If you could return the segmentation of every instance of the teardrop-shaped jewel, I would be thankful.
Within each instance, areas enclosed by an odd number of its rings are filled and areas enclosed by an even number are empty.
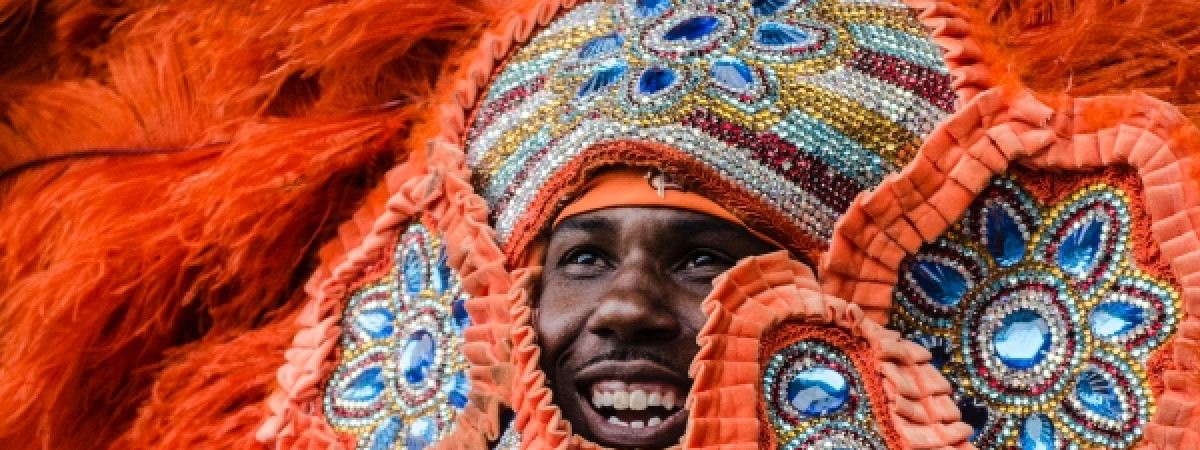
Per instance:
[[[760,24],[754,34],[755,41],[763,45],[779,47],[780,46],[797,46],[811,44],[813,37],[811,33],[793,25],[771,22]]]
[[[460,297],[454,300],[451,305],[451,319],[452,317],[454,327],[460,332],[470,325],[470,320],[469,315],[465,307],[465,298]]]
[[[996,262],[1002,266],[1011,266],[1021,260],[1025,253],[1025,245],[1024,238],[1017,223],[1001,205],[993,204],[986,207],[986,225],[987,247]]]
[[[1092,411],[1112,420],[1120,419],[1123,409],[1115,387],[1112,380],[1094,368],[1088,368],[1080,374],[1075,387],[1075,394],[1080,402]]]
[[[399,364],[406,381],[410,384],[420,384],[428,377],[429,372],[433,365],[436,354],[436,344],[432,334],[423,329],[415,332],[406,340],[401,351]]]
[[[788,4],[791,0],[753,0],[752,3],[753,8],[756,14],[766,16],[774,14]]]
[[[1091,271],[1099,253],[1104,223],[1096,218],[1092,218],[1082,225],[1072,230],[1063,240],[1058,248],[1057,257],[1058,265],[1065,271],[1077,277],[1084,277]]]
[[[359,313],[355,318],[355,322],[361,330],[367,333],[368,336],[375,339],[383,339],[391,336],[394,332],[394,316],[391,311],[385,308],[375,308]]]
[[[826,367],[813,367],[799,371],[789,382],[786,389],[788,402],[798,411],[802,414],[811,417],[826,414],[842,407],[848,398],[848,385],[845,376],[839,372]]]
[[[654,17],[661,14],[670,8],[671,4],[670,0],[637,0],[635,3],[635,13],[641,17]]]
[[[402,422],[399,417],[392,415],[387,418],[376,427],[371,436],[369,450],[389,450],[393,449],[400,430],[402,427]]]
[[[598,68],[581,87],[576,97],[585,97],[606,88],[616,82],[624,73],[627,69],[627,64],[622,61],[618,61],[605,64]]]
[[[642,74],[639,80],[639,91],[643,94],[655,94],[665,89],[675,82],[677,77],[674,71],[668,68],[658,67],[654,67],[645,70]]]
[[[440,248],[437,262],[433,267],[433,271],[431,279],[433,289],[437,295],[443,295],[453,284],[454,271],[448,266],[445,246]]]
[[[701,16],[692,17],[679,23],[674,26],[664,34],[663,39],[669,41],[675,41],[684,40],[693,41],[701,39],[713,33],[717,29],[720,24],[719,18],[712,16],[705,15]]]
[[[1035,414],[1030,416],[1026,417],[1021,427],[1020,436],[1020,442],[1022,450],[1055,450],[1055,432],[1053,424],[1045,414]]]
[[[588,58],[592,58],[603,55],[622,46],[624,42],[623,38],[616,32],[611,33],[596,37],[589,40],[583,44],[578,53],[578,57],[582,59]]]
[[[1051,345],[1051,336],[1047,322],[1038,312],[1030,309],[1019,309],[1010,313],[1003,318],[1001,325],[992,338],[993,349],[1001,361],[1010,367],[1017,369],[1029,369],[1043,360]]]
[[[418,245],[411,245],[405,249],[404,264],[404,275],[405,289],[410,296],[417,296],[422,290],[424,286],[425,280],[424,270]]]
[[[745,63],[739,59],[731,57],[722,57],[713,62],[710,69],[710,75],[716,82],[727,88],[737,91],[748,91],[754,84],[754,77],[751,68]]]
[[[1089,316],[1089,322],[1094,334],[1104,338],[1111,338],[1122,335],[1145,322],[1145,310],[1138,306],[1125,302],[1110,302],[1100,304],[1094,307]]]
[[[459,371],[451,378],[448,393],[448,400],[455,408],[462,409],[468,401],[468,395],[470,388],[470,384],[465,371]]]
[[[957,305],[961,301],[967,290],[966,280],[957,270],[942,264],[930,261],[918,261],[912,265],[912,276],[920,288],[932,299],[942,305],[949,306]]]
[[[435,422],[433,418],[428,416],[424,416],[419,418],[410,425],[408,431],[406,438],[406,446],[408,450],[421,450],[431,446],[434,442],[435,436],[437,431]]]
[[[372,400],[379,396],[383,392],[385,385],[385,381],[382,368],[378,367],[370,367],[362,371],[348,383],[342,392],[342,397],[350,401],[359,402],[364,402]]]

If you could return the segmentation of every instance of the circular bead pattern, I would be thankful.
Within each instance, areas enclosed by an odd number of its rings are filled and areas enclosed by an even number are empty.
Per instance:
[[[886,448],[878,432],[878,427],[874,421],[861,375],[849,357],[840,349],[824,340],[806,339],[790,344],[772,355],[764,371],[763,388],[768,419],[782,448]]]
[[[326,386],[323,399],[324,413],[334,430],[352,436],[360,449],[395,448],[422,449],[437,443],[452,430],[456,415],[466,404],[470,385],[466,373],[468,364],[460,350],[464,329],[471,324],[465,308],[466,297],[458,276],[446,263],[446,250],[442,240],[419,223],[412,223],[398,240],[388,268],[379,279],[366,283],[352,292],[344,310],[337,366]]]
[[[932,352],[934,365],[948,378],[964,420],[976,430],[970,440],[979,448],[1132,448],[1140,438],[1155,406],[1144,368],[1151,353],[1174,334],[1182,317],[1181,297],[1174,286],[1139,269],[1131,256],[1133,218],[1126,193],[1102,182],[1082,188],[1057,205],[1041,206],[1013,177],[996,177],[954,228],[904,261],[895,291],[892,325]]]

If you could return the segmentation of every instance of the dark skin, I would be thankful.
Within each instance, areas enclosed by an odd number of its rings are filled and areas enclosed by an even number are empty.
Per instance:
[[[712,280],[744,257],[768,253],[775,249],[737,225],[708,215],[676,209],[625,207],[599,210],[566,219],[549,234],[534,324],[542,350],[540,365],[545,372],[556,402],[576,433],[594,442],[611,447],[665,447],[679,443],[686,427],[686,412],[681,406],[693,383],[686,373],[699,348],[695,338],[706,321],[700,305],[712,289]]]

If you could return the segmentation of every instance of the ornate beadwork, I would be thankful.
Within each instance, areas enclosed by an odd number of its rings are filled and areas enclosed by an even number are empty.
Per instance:
[[[820,339],[806,339],[791,344],[772,355],[764,371],[763,388],[768,420],[782,449],[833,448],[886,449],[874,419],[862,378],[854,364],[840,349]]]
[[[1150,354],[1174,333],[1182,315],[1180,295],[1172,285],[1141,270],[1132,258],[1132,219],[1127,194],[1113,185],[1095,184],[1082,188],[1057,205],[1041,205],[1013,178],[997,177],[969,208],[958,225],[908,259],[902,265],[894,296],[893,326],[933,353],[933,362],[950,381],[965,421],[976,429],[971,441],[981,448],[1130,448],[1137,442],[1154,409],[1154,399],[1144,369]]]
[[[338,365],[326,387],[323,402],[324,412],[334,430],[354,436],[359,449],[380,449],[401,446],[410,449],[424,448],[437,442],[452,430],[456,414],[466,405],[469,383],[466,373],[468,363],[459,349],[469,320],[464,305],[466,297],[457,274],[446,263],[445,246],[439,237],[419,223],[413,223],[399,239],[387,272],[378,280],[367,283],[352,292],[344,311]]]
[[[721,176],[778,207],[794,226],[818,241],[828,241],[833,223],[860,191],[873,187],[912,158],[926,133],[953,110],[954,96],[942,54],[912,12],[901,4],[820,0],[760,0],[716,1],[625,0],[618,2],[585,2],[556,19],[507,60],[480,101],[466,134],[467,159],[479,188],[490,205],[499,239],[504,245],[540,189],[588,146],[625,138],[667,144],[713,168]],[[787,205],[776,201],[778,192],[789,192]]]

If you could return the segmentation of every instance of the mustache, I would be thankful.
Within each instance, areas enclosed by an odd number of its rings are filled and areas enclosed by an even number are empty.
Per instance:
[[[595,364],[606,361],[621,361],[648,360],[669,368],[675,365],[666,357],[658,353],[640,349],[619,349],[606,352],[589,359],[579,366],[576,370],[581,370]]]

